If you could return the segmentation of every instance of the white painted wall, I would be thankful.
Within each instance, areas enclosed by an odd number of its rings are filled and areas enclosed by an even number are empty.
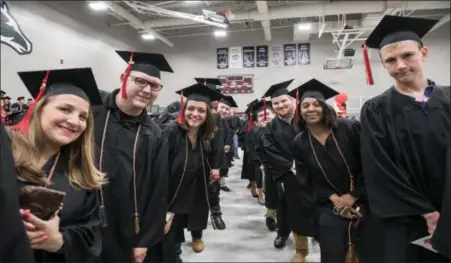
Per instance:
[[[14,17],[27,37],[33,44],[33,50],[31,54],[21,56],[8,46],[1,44],[1,88],[6,91],[8,95],[14,99],[18,96],[29,94],[16,72],[21,71],[79,67],[92,67],[98,85],[101,89],[110,90],[119,87],[119,77],[126,67],[126,63],[115,53],[115,49],[131,49],[129,45],[94,30],[37,2],[27,1],[8,1],[10,12]],[[60,59],[64,59],[64,64],[60,64]]]
[[[389,87],[393,82],[381,65],[377,52],[372,52],[373,75],[377,84],[367,87],[362,58],[360,43],[356,43],[356,58],[352,69],[338,72],[323,69],[326,58],[336,56],[336,46],[332,45],[331,37],[326,35],[319,40],[311,40],[311,65],[275,68],[234,69],[216,70],[216,48],[223,47],[267,44],[292,44],[293,33],[292,28],[272,30],[273,41],[269,43],[265,41],[263,31],[236,32],[223,39],[217,39],[211,35],[187,38],[171,38],[175,45],[172,49],[159,42],[140,43],[133,39],[125,38],[140,47],[134,47],[147,52],[164,53],[175,72],[174,74],[163,73],[162,82],[164,86],[156,103],[163,107],[179,98],[173,92],[194,83],[193,77],[215,77],[221,74],[254,74],[254,94],[233,95],[242,111],[249,101],[261,96],[271,84],[294,78],[291,89],[313,77],[325,82],[340,81],[332,87],[341,92],[346,92],[352,97],[371,97],[380,93]],[[1,44],[1,87],[12,97],[28,94],[16,73],[18,71],[89,66],[93,68],[99,87],[105,90],[112,90],[119,87],[119,77],[127,65],[115,54],[114,49],[129,49],[129,45],[86,26],[36,2],[9,1],[10,9],[25,33],[33,43],[35,49],[31,55],[19,56],[9,47]],[[450,23],[427,35],[424,41],[430,49],[430,58],[425,64],[426,75],[440,84],[450,84]],[[349,101],[348,107],[359,106],[358,101]],[[64,65],[59,64],[59,59],[64,59]]]

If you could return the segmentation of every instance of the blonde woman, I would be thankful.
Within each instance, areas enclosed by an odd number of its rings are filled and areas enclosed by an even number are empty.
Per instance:
[[[18,74],[36,101],[25,115],[23,120],[10,133],[12,148],[16,166],[16,173],[20,188],[27,185],[36,185],[60,191],[65,193],[63,208],[56,214],[48,220],[41,219],[28,210],[20,210],[32,250],[33,249],[36,262],[94,262],[99,255],[101,249],[99,211],[96,190],[105,183],[104,176],[94,165],[93,120],[91,106],[102,102],[90,67],[77,69],[54,70],[46,73],[45,71],[23,72]],[[41,79],[43,84],[39,90]]]

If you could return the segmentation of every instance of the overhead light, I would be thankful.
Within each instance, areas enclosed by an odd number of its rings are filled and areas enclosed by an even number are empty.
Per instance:
[[[228,33],[224,30],[216,30],[215,32],[214,30],[214,35],[217,37],[225,37],[227,34]]]
[[[93,9],[94,10],[99,11],[106,10],[108,9],[108,5],[106,4],[102,1],[94,1],[89,3],[89,7]]]
[[[154,40],[155,38],[156,37],[151,34],[147,33],[145,34],[143,34],[141,35],[142,39],[147,40]]]
[[[312,24],[310,23],[300,23],[302,24],[298,24],[298,30],[303,31],[307,31],[311,30]]]

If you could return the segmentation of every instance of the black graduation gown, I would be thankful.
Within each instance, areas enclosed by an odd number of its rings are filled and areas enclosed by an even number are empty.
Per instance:
[[[190,230],[202,230],[207,227],[209,207],[208,192],[207,188],[210,182],[210,169],[215,158],[220,158],[220,152],[213,152],[210,141],[199,140],[198,145],[200,149],[200,142],[202,142],[203,153],[194,153],[191,149],[191,143],[180,126],[176,124],[167,124],[164,128],[165,137],[170,138],[169,143],[170,176],[169,199],[169,206],[168,211],[177,214],[188,214],[187,227]],[[195,191],[184,192],[188,189],[181,189],[188,180],[192,180],[191,190],[195,189]],[[187,169],[197,167],[196,171]],[[185,202],[191,200],[191,204]],[[198,161],[197,165],[192,163]],[[203,157],[204,163],[201,162]]]
[[[361,137],[361,149],[364,175],[371,209],[377,216],[385,218],[417,216],[435,211],[441,211],[445,182],[447,149],[449,134],[451,127],[449,114],[450,104],[450,88],[436,86],[433,90],[430,98],[426,106],[426,113],[415,99],[400,93],[393,87],[378,96],[367,101],[362,108],[361,115],[362,132]]]
[[[288,235],[290,230],[298,234],[309,236],[310,227],[299,204],[303,204],[303,197],[300,189],[300,185],[292,171],[294,164],[294,159],[291,150],[292,141],[299,132],[297,125],[293,124],[294,117],[290,125],[279,117],[276,117],[267,124],[263,138],[263,149],[266,160],[265,173],[270,173],[272,177],[280,187],[277,187],[282,191],[278,195],[280,201],[277,206],[277,213],[279,225],[279,234],[284,235]]]
[[[174,101],[166,107],[166,108],[159,116],[155,118],[155,122],[159,125],[161,125],[167,123],[172,120],[177,120],[179,111],[180,111],[180,101]]]
[[[256,150],[259,156],[261,162],[264,168],[264,178],[265,200],[265,207],[269,209],[277,209],[277,188],[275,183],[270,173],[267,169],[268,163],[267,157],[265,155],[263,144],[263,138],[266,128],[260,127],[257,131],[257,145]]]
[[[96,262],[97,257],[101,254],[102,243],[100,231],[99,208],[98,197],[96,191],[82,190],[76,188],[70,184],[68,177],[68,154],[63,147],[56,167],[52,179],[52,183],[48,188],[60,191],[67,193],[66,194],[62,209],[60,213],[60,230],[63,236],[64,244],[60,253],[52,253],[41,250],[34,250],[35,262],[66,262],[70,263],[89,262]],[[54,156],[43,166],[43,170],[48,174],[53,166],[56,156]],[[18,180],[18,190],[23,186],[31,184]]]
[[[111,94],[102,96],[104,101],[104,105],[94,107],[95,133],[95,141],[100,153],[102,137],[108,110],[110,113],[103,152],[103,171],[107,173],[109,182],[103,188],[107,226],[102,228],[103,248],[101,258],[102,262],[129,262],[133,247],[149,247],[161,241],[164,235],[164,230],[167,208],[168,174],[168,143],[164,138],[161,130],[147,115],[145,110],[139,117],[130,117],[120,112],[115,103],[115,97],[119,90],[115,90]],[[133,220],[134,207],[132,171],[133,147],[139,124],[141,128],[136,151],[136,185],[140,232],[136,235]]]
[[[0,231],[1,235],[0,242],[0,262],[28,262],[32,263],[34,260],[28,239],[25,233],[25,231],[19,211],[19,203],[16,189],[17,187],[14,161],[12,155],[10,141],[6,132],[4,125],[0,123],[0,201]]]
[[[441,254],[451,259],[451,177],[450,170],[451,166],[450,162],[451,154],[451,146],[448,149],[448,170],[447,177],[448,175],[445,191],[443,202],[443,206],[437,226],[432,239],[432,246]]]
[[[250,181],[256,181],[260,189],[262,185],[262,173],[260,168],[261,164],[260,156],[258,152],[258,140],[259,142],[258,136],[259,128],[254,125],[252,131],[248,132],[247,131],[245,153],[247,155],[246,162],[243,162],[243,170],[247,171],[246,173]]]

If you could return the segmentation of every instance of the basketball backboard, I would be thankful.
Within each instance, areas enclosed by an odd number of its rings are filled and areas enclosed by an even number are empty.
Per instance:
[[[353,58],[349,58],[345,57],[343,58],[331,58],[327,59],[325,64],[324,65],[324,69],[328,70],[335,69],[348,69],[352,68],[353,64]]]

